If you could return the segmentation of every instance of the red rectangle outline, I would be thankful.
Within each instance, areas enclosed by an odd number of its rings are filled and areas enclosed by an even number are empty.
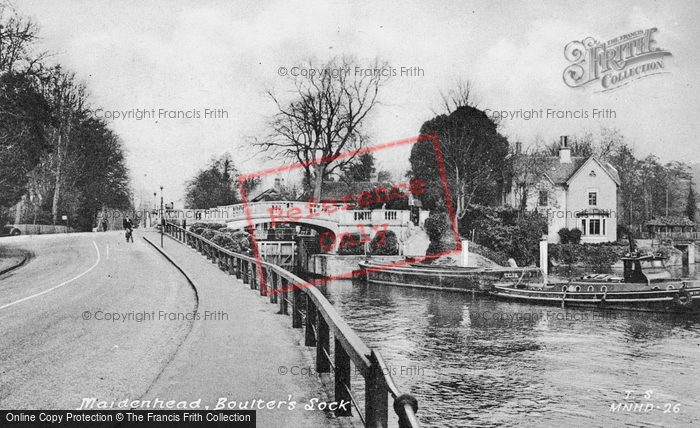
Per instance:
[[[303,287],[314,286],[338,279],[350,279],[355,276],[378,271],[390,267],[400,267],[419,262],[431,260],[454,254],[461,253],[462,248],[448,183],[440,146],[439,140],[436,134],[428,134],[394,141],[322,158],[319,162],[329,162],[367,153],[372,153],[379,150],[412,144],[426,140],[432,140],[443,188],[448,214],[452,224],[453,235],[456,245],[456,249],[442,252],[428,256],[415,257],[408,260],[404,260],[385,265],[373,267],[334,276],[312,280],[301,284],[293,284],[274,290],[275,293],[280,293]],[[261,283],[261,290],[264,297],[271,294],[267,288],[265,274],[255,235],[255,229],[244,185],[244,181],[248,179],[262,177],[269,175],[300,168],[314,163],[316,161],[310,161],[266,169],[255,173],[244,174],[239,176],[239,188],[251,235],[251,245],[255,257],[258,273]]]

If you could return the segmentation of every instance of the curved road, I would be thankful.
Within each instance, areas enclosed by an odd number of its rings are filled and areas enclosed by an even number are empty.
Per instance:
[[[137,230],[134,243],[126,243],[121,232],[31,236],[4,238],[0,245],[15,246],[32,251],[35,257],[26,265],[0,277],[0,409],[78,409],[83,398],[96,397],[103,399],[139,399],[159,376],[191,329],[193,323],[183,318],[195,310],[195,294],[183,276],[138,236]],[[108,319],[113,312],[129,319],[113,321]],[[181,320],[172,320],[173,314],[181,314]],[[151,319],[142,318],[146,313]]]

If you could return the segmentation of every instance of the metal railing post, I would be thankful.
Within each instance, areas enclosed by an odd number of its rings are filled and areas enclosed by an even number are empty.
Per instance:
[[[313,329],[316,324],[316,319],[317,309],[310,296],[308,294],[306,297],[306,308],[305,331],[305,346],[316,346],[316,338]]]
[[[253,290],[256,288],[257,284],[257,270],[255,264],[251,262],[249,262],[249,267],[251,279],[250,284],[250,289]]]
[[[316,349],[316,369],[318,373],[326,373],[330,372],[330,362],[326,354],[330,355],[330,341],[329,326],[321,314],[317,312],[317,329],[318,341]]]
[[[350,408],[351,400],[350,389],[351,367],[351,361],[349,356],[338,339],[334,340],[334,364],[335,368],[334,379],[335,388],[334,397],[336,404],[348,403],[346,406],[339,406],[335,413],[336,416],[352,416],[351,406]]]
[[[365,374],[365,416],[366,422],[364,426],[374,428],[386,428],[388,425],[388,388],[385,382],[379,366],[372,360],[372,365],[369,369],[369,373]]]
[[[267,273],[264,267],[262,266],[258,267],[256,264],[256,271],[258,275],[259,279],[258,283],[260,294],[260,295],[264,297],[267,287]],[[265,281],[265,287],[262,286]]]
[[[276,289],[277,279],[278,273],[271,269],[267,276],[268,281],[267,281],[269,289],[269,301],[273,304],[277,303],[277,296]]]
[[[286,315],[288,314],[288,300],[287,279],[280,276],[281,280],[280,285],[281,292],[280,301],[280,313]]]
[[[297,284],[292,291],[293,312],[292,313],[292,328],[302,328],[302,316],[301,309],[302,295],[302,291]]]

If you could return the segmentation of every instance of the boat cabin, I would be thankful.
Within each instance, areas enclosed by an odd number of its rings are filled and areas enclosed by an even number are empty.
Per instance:
[[[664,263],[664,258],[660,254],[648,255],[640,255],[633,253],[628,256],[622,258],[624,267],[623,282],[628,283],[640,283],[649,284],[661,282],[666,282],[673,279],[670,272],[667,269]]]

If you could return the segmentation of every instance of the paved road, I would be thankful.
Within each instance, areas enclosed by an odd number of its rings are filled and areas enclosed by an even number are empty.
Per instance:
[[[91,397],[107,400],[138,398],[143,395],[170,361],[192,327],[191,321],[172,322],[136,321],[135,313],[158,311],[187,313],[194,309],[195,299],[189,283],[158,254],[141,240],[127,244],[120,232],[30,236],[3,239],[1,245],[17,245],[36,254],[29,264],[0,277],[0,409],[77,409],[84,398]],[[108,313],[132,314],[132,320],[127,322],[100,320],[109,317]]]
[[[219,270],[196,252],[166,237],[166,252],[190,276],[198,290],[198,299],[184,276],[142,237],[158,243],[160,238],[154,232],[136,231],[135,243],[125,243],[120,232],[33,236],[10,238],[0,243],[21,246],[36,255],[29,264],[0,277],[0,409],[75,409],[81,406],[85,397],[109,403],[125,400],[171,400],[192,402],[201,399],[201,407],[214,409],[223,397],[236,408],[258,406],[274,402],[275,410],[258,410],[258,427],[315,427],[357,424],[344,418],[330,420],[323,411],[303,409],[312,398],[326,400],[316,376],[280,375],[281,365],[290,370],[306,371],[312,364],[300,343],[300,333],[292,330],[290,317],[275,314],[276,308],[240,282]],[[290,395],[297,403],[294,412],[287,409]],[[107,320],[113,314],[126,319],[114,322]]]

